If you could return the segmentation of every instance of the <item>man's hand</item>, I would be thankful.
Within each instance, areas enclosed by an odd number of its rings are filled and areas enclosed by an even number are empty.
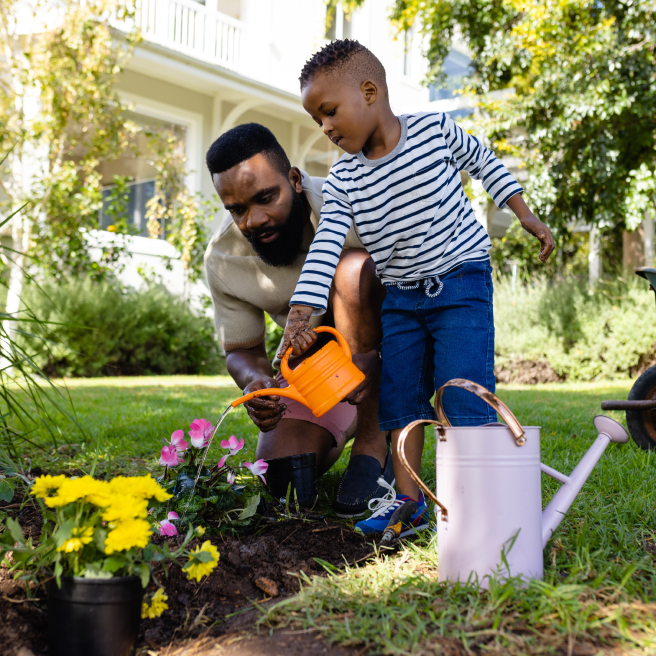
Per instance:
[[[286,405],[279,403],[280,396],[271,396],[270,397],[254,398],[244,404],[249,416],[262,432],[268,432],[274,429],[282,418],[286,409]],[[277,388],[278,385],[275,379],[268,377],[263,377],[255,380],[245,387],[243,391],[244,395],[259,390],[269,388]]]
[[[539,258],[542,262],[546,262],[556,246],[551,232],[548,227],[533,214],[527,206],[520,193],[513,195],[507,202],[507,205],[518,218],[523,228],[535,237],[540,241],[541,247]]]
[[[368,353],[362,354],[354,354],[352,359],[357,368],[364,373],[366,377],[364,381],[343,400],[353,405],[357,405],[377,392],[380,386],[381,368],[377,351],[373,350]]]
[[[282,359],[290,346],[293,346],[293,355],[298,356],[307,350],[317,340],[317,336],[308,320],[312,314],[314,308],[307,306],[296,305],[291,307],[288,317],[282,342],[277,355]]]

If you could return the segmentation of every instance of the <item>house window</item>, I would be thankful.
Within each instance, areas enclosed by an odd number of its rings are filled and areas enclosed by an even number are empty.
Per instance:
[[[118,219],[125,219],[133,234],[145,237],[149,236],[147,227],[146,210],[147,202],[155,195],[155,179],[133,182],[127,182],[125,192],[127,203],[122,199],[117,201],[117,185],[106,186],[102,191],[103,199],[103,206],[100,212],[100,228],[106,230]],[[165,238],[166,226],[162,226],[161,238]],[[118,205],[119,212],[115,211]]]
[[[429,88],[430,95],[429,98],[430,102],[452,98],[456,96],[455,92],[463,87],[465,82],[465,78],[472,74],[473,70],[471,64],[471,59],[465,54],[452,49],[444,61],[444,70],[446,77],[444,83],[439,86],[432,84]]]

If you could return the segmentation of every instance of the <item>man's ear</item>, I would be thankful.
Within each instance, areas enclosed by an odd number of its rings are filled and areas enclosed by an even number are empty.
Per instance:
[[[370,105],[377,99],[378,93],[378,88],[374,81],[369,80],[365,80],[361,85],[360,89],[366,104]]]
[[[290,183],[296,192],[297,193],[301,193],[303,189],[302,186],[302,174],[299,168],[295,167],[291,167],[288,175]]]

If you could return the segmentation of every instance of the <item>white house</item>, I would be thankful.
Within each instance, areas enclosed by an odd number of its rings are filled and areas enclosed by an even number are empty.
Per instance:
[[[240,123],[255,121],[271,128],[293,163],[313,175],[326,175],[331,165],[342,155],[310,118],[301,106],[298,77],[305,61],[332,38],[355,38],[376,53],[386,68],[392,105],[397,113],[433,109],[452,112],[455,118],[472,113],[472,100],[454,95],[460,77],[467,73],[469,59],[464,48],[456,44],[445,65],[450,82],[444,90],[423,86],[427,66],[419,36],[413,31],[398,36],[390,22],[391,0],[369,0],[349,18],[337,7],[328,30],[325,0],[178,0],[139,0],[135,20],[144,37],[118,82],[119,93],[136,121],[148,124],[174,123],[183,131],[188,162],[187,183],[192,190],[208,195],[215,193],[204,163],[204,154],[211,143],[225,131]],[[114,175],[129,175],[134,179],[130,212],[135,227],[145,235],[144,204],[153,192],[154,169],[145,162],[128,158],[101,165],[105,184],[110,184]],[[132,241],[133,258],[124,274],[133,284],[138,280],[137,267],[145,265],[159,271],[172,291],[182,291],[180,270],[166,271],[158,263],[162,256],[174,256],[172,247],[166,242],[136,236]],[[480,219],[487,228],[488,218],[481,206]],[[218,226],[223,217],[220,211],[212,227]],[[118,29],[130,27],[117,24]]]

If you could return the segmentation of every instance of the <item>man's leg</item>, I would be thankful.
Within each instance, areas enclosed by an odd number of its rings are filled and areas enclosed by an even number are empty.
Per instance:
[[[257,445],[255,459],[271,459],[313,452],[317,452],[317,475],[320,476],[327,472],[338,459],[343,451],[345,440],[336,446],[334,437],[330,432],[321,426],[310,422],[283,418],[274,430],[266,433],[260,432]]]
[[[376,275],[374,262],[365,250],[355,249],[344,251],[337,266],[329,301],[329,305],[334,317],[335,328],[344,335],[353,353],[362,354],[378,348],[382,340],[381,313],[382,304],[386,291]],[[364,400],[358,407],[358,420],[355,437],[351,452],[352,456],[362,454],[375,457],[383,467],[387,453],[387,447],[385,436],[380,430],[378,423],[378,393]]]

